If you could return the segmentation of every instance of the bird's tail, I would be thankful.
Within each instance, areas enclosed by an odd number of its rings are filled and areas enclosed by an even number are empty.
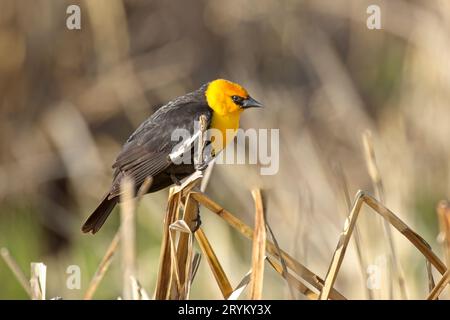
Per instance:
[[[82,226],[82,231],[85,233],[92,232],[94,235],[102,226],[115,206],[118,200],[117,196],[116,198],[108,199],[109,194],[107,194],[99,205]]]

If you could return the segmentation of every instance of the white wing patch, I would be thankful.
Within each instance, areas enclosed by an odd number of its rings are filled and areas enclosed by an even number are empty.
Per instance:
[[[190,157],[191,155],[190,149],[191,150],[193,146],[197,145],[196,141],[199,137],[201,132],[198,129],[193,135],[186,139],[183,139],[183,141],[175,146],[173,150],[169,155],[170,160],[175,164],[181,164],[183,161],[185,156],[186,156]],[[183,135],[180,136],[183,137]],[[188,134],[189,136],[189,131]],[[192,158],[191,161],[193,160]]]

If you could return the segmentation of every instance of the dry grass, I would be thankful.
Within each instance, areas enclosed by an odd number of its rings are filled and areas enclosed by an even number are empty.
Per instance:
[[[393,213],[374,198],[360,191],[356,195],[352,209],[340,237],[325,279],[325,283],[323,289],[320,294],[320,299],[325,300],[329,298],[331,289],[332,289],[339,272],[348,244],[353,232],[361,208],[364,203],[371,207],[375,212],[381,216],[392,226],[404,235],[425,257],[442,275],[446,272],[446,267],[439,258],[435,255],[430,246],[426,241],[410,228]]]
[[[443,262],[436,256],[426,241],[410,228],[393,213],[377,200],[361,191],[358,192],[335,251],[326,276],[323,280],[289,255],[278,246],[266,239],[266,225],[261,191],[257,189],[252,192],[255,202],[255,226],[253,230],[204,194],[196,189],[200,184],[203,175],[196,173],[180,186],[171,188],[167,206],[161,250],[161,259],[154,299],[188,299],[190,291],[200,259],[200,254],[194,254],[194,234],[203,255],[207,262],[224,299],[238,299],[249,286],[248,298],[253,299],[261,299],[264,280],[264,266],[266,261],[293,288],[309,299],[346,299],[334,287],[348,245],[354,231],[361,207],[365,204],[371,208],[393,227],[401,233],[423,254],[430,266],[435,267],[443,276],[435,286],[432,278],[431,267],[427,270],[430,280],[430,293],[427,299],[437,299],[450,281],[450,274]],[[252,258],[252,268],[242,279],[234,290],[210,243],[202,227],[193,233],[193,221],[201,204],[212,212],[220,216],[237,231],[253,241]],[[148,295],[134,275],[135,271],[133,229],[135,204],[130,203],[134,199],[124,196],[121,210],[123,215],[121,227],[111,243],[96,272],[85,294],[84,299],[91,299],[109,266],[120,242],[122,242],[121,250],[132,250],[132,253],[122,254],[122,261],[126,275],[123,279],[124,289],[122,298],[137,300],[149,299]],[[30,290],[32,299],[45,299],[46,275],[46,266],[41,263],[32,263],[31,269]],[[18,269],[7,251],[3,248],[2,256],[26,290],[23,273]],[[132,190],[132,183],[127,186],[126,182],[123,187],[126,195]]]
[[[394,228],[422,253],[426,260],[429,289],[428,299],[437,300],[450,281],[450,274],[445,265],[433,251],[428,243],[400,219],[379,200],[360,190],[356,195],[324,279],[320,277],[283,250],[278,243],[266,217],[262,193],[259,189],[253,189],[252,194],[255,204],[254,225],[253,229],[210,198],[203,192],[206,187],[202,172],[198,171],[180,185],[170,188],[164,221],[159,266],[154,298],[182,300],[189,299],[192,285],[202,256],[207,262],[213,277],[224,299],[239,299],[247,289],[249,299],[263,299],[264,269],[266,262],[285,280],[293,299],[293,289],[308,299],[337,300],[347,299],[334,286],[347,250],[350,240],[356,233],[359,214],[364,204],[370,207],[387,225],[387,230]],[[121,299],[144,300],[151,298],[136,277],[135,214],[139,201],[151,183],[151,179],[147,179],[135,198],[133,193],[134,187],[132,181],[125,179],[122,184],[121,213],[121,224],[98,267],[83,297],[91,300],[109,267],[116,252],[120,246],[122,260],[123,288]],[[252,241],[251,269],[234,288],[219,260],[203,228],[194,229],[201,205],[220,217],[236,231]],[[3,247],[1,255],[25,290],[29,292],[31,299],[46,299],[46,266],[42,263],[31,263],[30,287],[25,276],[7,250]],[[372,143],[368,134],[364,138],[368,168],[378,197],[383,198],[381,179],[377,168]],[[448,202],[442,201],[437,208],[441,229],[441,239],[447,259],[449,252],[449,209]],[[397,274],[391,280],[400,286],[403,298],[406,294],[403,277]],[[432,273],[433,266],[442,276],[436,285]],[[395,248],[392,241],[389,248],[395,258]],[[362,251],[361,242],[356,238],[357,250]],[[397,272],[402,268],[395,264],[392,269]],[[197,243],[201,253],[195,251],[195,242]],[[388,238],[393,236],[387,233]]]
[[[385,203],[384,190],[380,172],[377,164],[371,131],[367,130],[363,135],[363,141],[365,153],[367,168],[372,181],[376,197],[381,203]],[[404,275],[399,262],[390,224],[387,220],[383,220],[384,234],[388,244],[388,260],[389,258],[388,272],[392,274],[397,281],[399,286],[402,300],[407,298]],[[389,299],[393,299],[393,283],[389,281]]]

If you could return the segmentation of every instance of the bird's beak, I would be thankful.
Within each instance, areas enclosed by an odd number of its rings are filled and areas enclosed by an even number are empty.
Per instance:
[[[249,96],[248,98],[243,101],[242,106],[245,109],[254,107],[259,108],[263,107],[263,105],[262,104],[251,97]]]

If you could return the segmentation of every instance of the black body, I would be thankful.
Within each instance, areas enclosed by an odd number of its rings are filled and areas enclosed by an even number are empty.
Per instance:
[[[96,233],[101,227],[119,200],[121,179],[126,175],[133,180],[137,191],[148,176],[153,178],[148,194],[165,188],[173,184],[173,177],[180,180],[195,172],[194,164],[182,164],[176,165],[170,160],[169,155],[180,141],[172,141],[171,136],[173,131],[178,128],[188,129],[192,135],[194,131],[194,122],[199,120],[201,115],[206,116],[208,129],[212,118],[212,109],[208,106],[205,95],[206,85],[197,90],[171,101],[156,111],[153,115],[140,125],[138,129],[132,134],[126,142],[113,165],[114,173],[111,187],[97,208],[89,217],[82,227],[82,231]]]

